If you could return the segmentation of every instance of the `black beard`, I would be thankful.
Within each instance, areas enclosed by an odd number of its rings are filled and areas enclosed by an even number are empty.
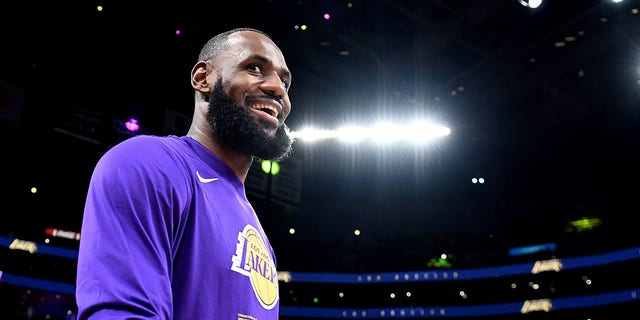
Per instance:
[[[253,117],[248,107],[239,105],[236,101],[229,97],[224,91],[221,78],[217,79],[214,89],[208,97],[209,105],[207,113],[207,119],[212,129],[213,134],[221,139],[227,146],[236,150],[243,154],[259,158],[265,160],[273,160],[277,161],[282,160],[289,156],[292,150],[293,141],[288,134],[289,129],[283,122],[277,127],[275,135],[271,136],[267,134],[264,127],[269,124],[260,123]]]

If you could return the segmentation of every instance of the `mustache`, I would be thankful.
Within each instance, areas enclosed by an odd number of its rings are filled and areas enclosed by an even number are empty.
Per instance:
[[[282,97],[276,95],[266,94],[262,94],[258,95],[253,95],[246,97],[250,100],[251,99],[270,99],[275,101],[279,104],[281,105],[283,104],[283,100]]]

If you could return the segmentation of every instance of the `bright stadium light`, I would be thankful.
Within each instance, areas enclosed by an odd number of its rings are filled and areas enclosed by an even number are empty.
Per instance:
[[[346,127],[339,128],[336,132],[336,138],[346,142],[354,143],[362,141],[368,138],[370,134],[368,130],[363,129],[356,126],[344,126]]]
[[[406,138],[416,143],[423,143],[432,139],[438,137],[449,135],[451,130],[449,128],[441,126],[437,126],[423,121],[417,121],[407,126],[406,131]]]
[[[405,134],[402,129],[388,122],[384,122],[376,124],[372,129],[370,137],[377,143],[382,144],[390,143],[391,142],[401,140]]]
[[[521,4],[526,7],[532,8],[533,9],[537,8],[542,4],[542,0],[519,0],[520,4]]]
[[[296,140],[300,139],[304,140],[308,142],[314,142],[314,141],[327,139],[335,137],[335,132],[331,130],[327,130],[310,128],[306,128],[299,131],[293,131],[289,133],[291,137]]]
[[[296,140],[301,140],[304,142],[312,142],[329,139],[337,139],[344,142],[353,143],[368,141],[380,144],[384,144],[396,141],[406,141],[421,144],[429,141],[433,139],[449,135],[452,131],[447,127],[433,124],[423,121],[417,121],[413,123],[398,125],[388,122],[379,123],[369,128],[365,128],[352,125],[333,130],[312,128],[304,128],[298,131],[293,131],[289,134]]]

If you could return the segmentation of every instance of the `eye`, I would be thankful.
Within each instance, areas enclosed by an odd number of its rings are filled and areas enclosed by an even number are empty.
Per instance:
[[[263,65],[256,63],[250,63],[246,65],[245,69],[252,73],[259,75],[264,75]],[[285,90],[288,90],[290,85],[290,80],[288,77],[284,76],[280,76],[280,80],[284,86]]]
[[[257,74],[262,74],[262,67],[260,65],[256,64],[248,64],[246,68],[248,70],[252,72],[259,73]]]

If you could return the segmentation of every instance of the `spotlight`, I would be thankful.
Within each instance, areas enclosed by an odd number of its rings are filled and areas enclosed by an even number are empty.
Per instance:
[[[540,6],[542,2],[542,0],[518,0],[523,6],[528,7],[534,9]]]

